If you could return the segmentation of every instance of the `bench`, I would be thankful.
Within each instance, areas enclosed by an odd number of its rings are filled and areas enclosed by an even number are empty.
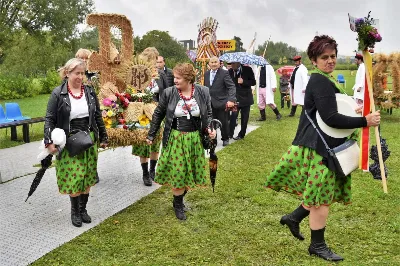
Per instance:
[[[22,125],[23,129],[23,140],[26,144],[30,142],[29,131],[29,125],[32,124],[36,123],[43,122],[45,121],[45,117],[37,117],[37,118],[15,121],[3,123],[0,123],[0,129],[11,127],[11,141],[17,141],[17,132],[16,127]]]

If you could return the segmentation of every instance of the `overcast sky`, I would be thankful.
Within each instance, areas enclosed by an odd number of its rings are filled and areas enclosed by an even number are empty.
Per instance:
[[[353,51],[357,48],[356,33],[350,30],[347,14],[357,17],[364,17],[371,11],[371,15],[380,22],[379,29],[383,38],[382,42],[376,45],[376,52],[388,53],[399,50],[400,38],[398,27],[400,23],[400,17],[397,12],[400,8],[400,1],[396,0],[263,0],[111,0],[94,0],[97,13],[116,13],[126,15],[131,21],[135,35],[141,36],[151,30],[169,31],[170,35],[179,40],[188,39],[197,40],[197,25],[205,18],[211,16],[219,22],[219,27],[217,31],[217,40],[230,39],[238,35],[242,40],[246,49],[250,43],[256,31],[257,33],[257,44],[263,43],[271,36],[271,41],[282,41],[301,50],[306,50],[308,44],[312,39],[316,32],[320,34],[327,34],[335,38],[339,45],[339,55],[353,55]]]

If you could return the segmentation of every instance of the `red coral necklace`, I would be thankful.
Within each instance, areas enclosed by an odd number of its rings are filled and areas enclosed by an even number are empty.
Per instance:
[[[84,86],[82,83],[81,87],[81,91],[79,95],[77,96],[73,94],[68,83],[67,84],[67,88],[69,93],[74,99],[78,99],[82,98],[84,91]]]
[[[192,84],[191,95],[189,97],[185,97],[182,93],[183,92],[179,89],[178,88],[178,92],[180,96],[183,100],[188,101],[193,97],[194,91],[194,84]]]

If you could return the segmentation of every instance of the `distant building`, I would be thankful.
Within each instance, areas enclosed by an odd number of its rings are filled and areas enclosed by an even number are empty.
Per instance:
[[[196,48],[195,45],[195,41],[190,39],[191,40],[180,40],[179,43],[180,43],[184,46],[186,50],[192,50]]]

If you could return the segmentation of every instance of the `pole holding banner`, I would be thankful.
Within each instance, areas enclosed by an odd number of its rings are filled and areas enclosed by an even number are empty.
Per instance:
[[[373,93],[372,80],[372,59],[371,55],[368,50],[369,48],[373,49],[376,42],[380,42],[382,38],[377,29],[373,25],[377,25],[376,20],[370,17],[370,11],[367,17],[363,18],[357,18],[353,17],[348,14],[350,27],[351,30],[357,32],[358,36],[357,40],[358,42],[358,49],[363,51],[363,55],[366,75],[366,84],[365,84],[368,89],[369,99],[363,99],[369,101],[370,107],[364,109],[364,115],[370,112],[370,111],[375,112],[375,106]],[[382,184],[384,193],[388,193],[387,187],[387,183],[384,166],[379,128],[376,125],[375,130],[376,143],[378,152],[380,172],[381,172]],[[365,156],[365,147],[361,146],[361,157]],[[369,132],[368,137],[369,139]]]

